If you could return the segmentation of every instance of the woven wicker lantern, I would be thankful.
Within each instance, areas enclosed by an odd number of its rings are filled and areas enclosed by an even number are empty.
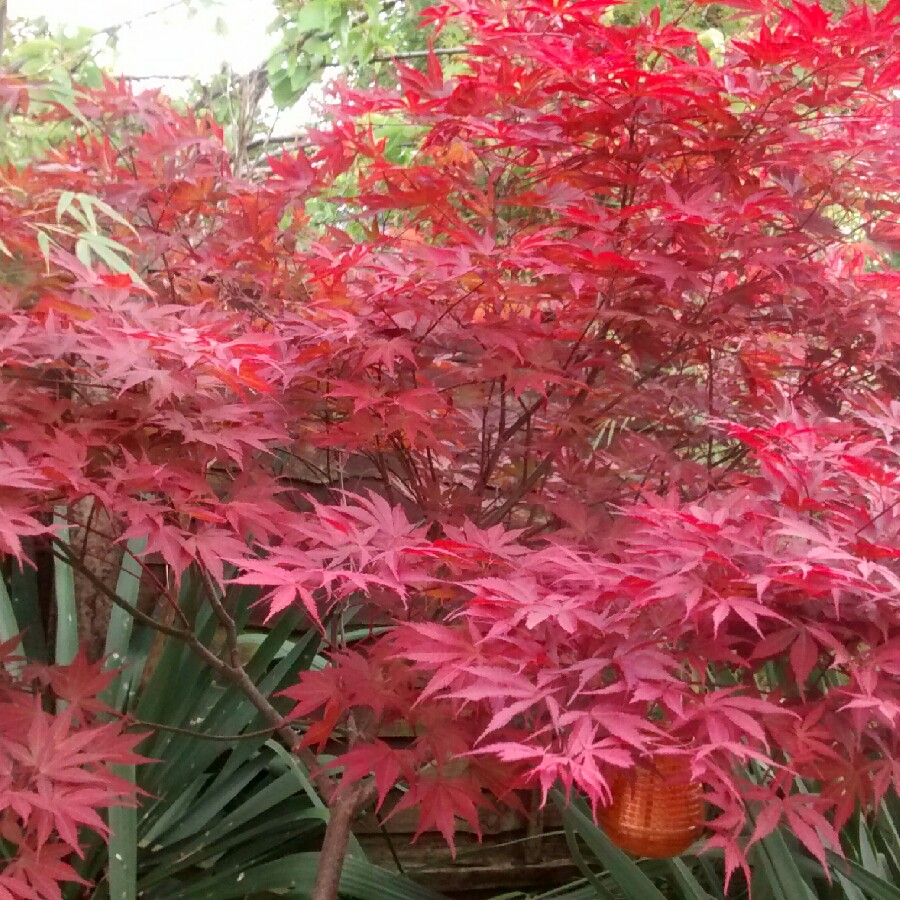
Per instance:
[[[618,847],[635,856],[654,858],[670,858],[684,852],[702,835],[705,811],[701,785],[690,780],[690,766],[687,759],[658,755],[649,766],[619,777],[612,784],[613,803],[600,811],[600,822],[609,837]]]

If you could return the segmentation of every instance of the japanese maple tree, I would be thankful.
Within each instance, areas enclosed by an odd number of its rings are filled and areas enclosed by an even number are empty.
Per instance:
[[[291,691],[299,742],[264,701],[259,711],[306,760],[327,749],[336,781],[316,897],[333,897],[353,812],[374,801],[382,814],[418,806],[421,829],[438,828],[451,842],[457,817],[478,828],[479,809],[560,783],[606,805],[613,777],[661,753],[684,756],[711,803],[709,846],[723,847],[729,871],[744,864],[747,846],[784,821],[819,860],[856,803],[872,808],[897,779],[899,683],[897,275],[888,263],[898,244],[900,6],[850,6],[839,16],[811,4],[739,3],[736,37],[712,56],[695,34],[652,13],[632,27],[613,23],[607,2],[455,0],[430,9],[425,26],[455,25],[470,35],[465,74],[447,78],[434,54],[420,68],[398,65],[398,88],[341,91],[330,128],[311,134],[303,150],[277,154],[256,182],[234,176],[217,128],[114,81],[79,95],[80,136],[26,167],[6,170],[0,202],[0,347],[2,371],[0,550],[26,564],[42,541],[67,555],[48,514],[89,500],[104,512],[109,542],[147,539],[145,558],[164,561],[172,577],[156,586],[176,609],[178,582],[196,576],[227,633],[230,618],[219,598],[230,582],[260,587],[271,615],[296,604],[330,636],[330,666],[307,673]],[[413,163],[397,161],[382,125],[401,121],[418,138]],[[9,75],[1,82],[4,101],[25,112],[33,87]],[[246,685],[237,655],[206,660],[225,678]],[[342,623],[384,625],[351,646],[342,639]],[[70,118],[70,109],[48,102],[40,116]],[[381,740],[400,728],[408,743]]]
[[[819,861],[856,804],[872,807],[896,779],[897,741],[897,276],[887,263],[897,239],[898,6],[851,6],[838,17],[813,4],[740,4],[745,25],[715,60],[693,33],[662,21],[658,10],[634,27],[610,26],[605,2],[460,2],[433,7],[430,23],[462,22],[472,38],[467,74],[446,79],[436,56],[421,71],[400,65],[398,90],[344,91],[332,130],[315,136],[314,170],[322,177],[354,172],[356,191],[335,191],[347,227],[331,230],[305,254],[307,304],[282,325],[311,374],[287,390],[304,445],[319,449],[323,467],[364,457],[381,492],[312,513],[304,535],[265,547],[241,580],[273,587],[273,609],[298,599],[314,614],[362,601],[398,622],[387,634],[333,656],[331,669],[305,675],[294,692],[297,716],[320,716],[306,740],[315,745],[347,720],[353,748],[336,760],[349,784],[371,773],[381,805],[397,780],[409,788],[395,808],[422,807],[421,828],[437,827],[451,841],[456,816],[477,827],[477,808],[527,785],[577,787],[597,806],[609,803],[611,777],[662,752],[686,756],[712,807],[709,846],[724,847],[728,870],[743,864],[749,812],[753,844],[784,820]],[[414,164],[396,164],[370,117],[400,116],[423,134]],[[273,179],[297,179],[308,163],[301,154],[272,161]],[[399,721],[411,728],[411,744],[399,749],[378,741],[378,731]],[[819,789],[796,793],[798,775]]]

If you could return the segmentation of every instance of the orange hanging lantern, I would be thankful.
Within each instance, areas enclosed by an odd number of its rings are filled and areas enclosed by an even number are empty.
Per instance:
[[[654,858],[669,858],[685,852],[702,834],[704,819],[704,804],[701,785],[690,778],[690,765],[686,759],[669,756],[657,756],[649,766],[619,777],[612,784],[613,803],[600,811],[600,823],[613,843],[623,850],[635,856]]]

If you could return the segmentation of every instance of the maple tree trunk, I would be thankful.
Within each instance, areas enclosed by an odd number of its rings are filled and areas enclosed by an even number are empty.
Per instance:
[[[336,791],[329,806],[330,814],[320,855],[320,860],[312,893],[311,900],[338,900],[341,873],[349,844],[352,821],[357,811],[375,796],[375,784],[358,784],[352,791]]]

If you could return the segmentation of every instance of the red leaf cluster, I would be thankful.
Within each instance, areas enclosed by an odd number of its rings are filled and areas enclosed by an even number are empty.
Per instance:
[[[106,837],[108,829],[98,810],[134,801],[135,786],[112,773],[111,765],[145,762],[132,750],[144,735],[123,733],[123,721],[110,716],[111,711],[96,699],[116,673],[105,672],[79,655],[70,666],[25,665],[12,656],[10,642],[0,647],[0,749],[0,834],[6,862],[0,876],[0,897],[18,900],[61,900],[61,883],[81,880],[69,862],[73,854],[81,856],[84,829]]]

